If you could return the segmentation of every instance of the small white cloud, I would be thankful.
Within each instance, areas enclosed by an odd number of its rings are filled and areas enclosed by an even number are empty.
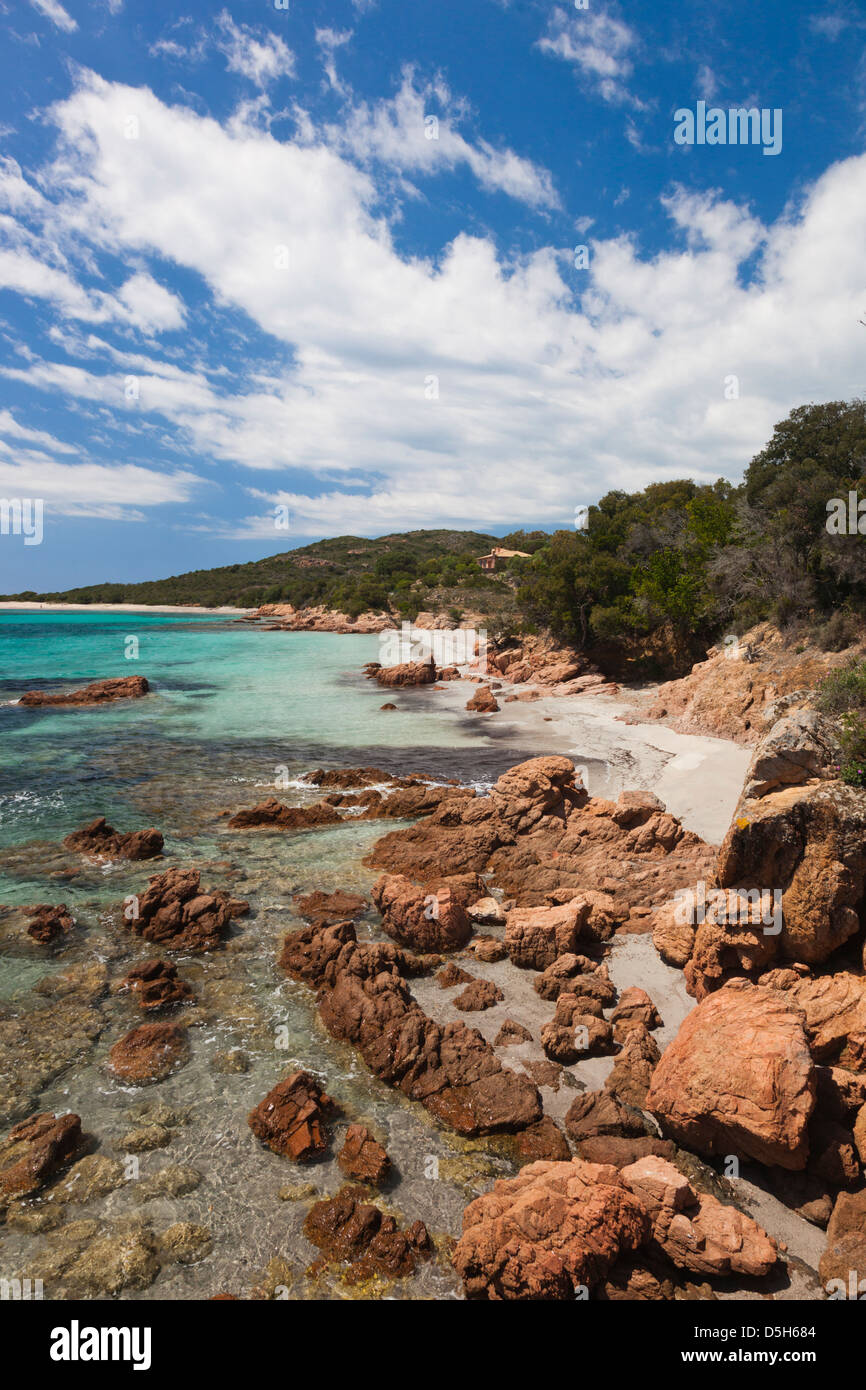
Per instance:
[[[634,71],[630,53],[637,45],[636,34],[626,24],[602,11],[590,10],[570,14],[557,6],[550,17],[546,35],[539,40],[537,46],[544,52],[573,64],[575,68],[589,84],[607,102],[614,104],[629,102],[641,105],[628,89],[627,82]]]
[[[506,193],[532,207],[555,208],[560,205],[550,172],[509,149],[497,149],[484,139],[472,144],[456,128],[465,114],[465,106],[442,81],[416,86],[413,69],[403,70],[401,87],[394,98],[369,106],[365,102],[352,109],[341,126],[329,126],[326,133],[330,142],[362,163],[378,161],[406,173],[448,171],[462,164],[467,165],[483,188]]]
[[[57,439],[49,433],[28,428],[22,425],[17,421],[9,410],[0,410],[0,436],[5,437],[0,442],[0,449],[9,449],[5,442],[5,438],[11,438],[24,441],[57,452],[70,454],[78,452],[75,446],[70,445]]]
[[[223,10],[217,21],[219,35],[217,45],[226,57],[229,70],[247,78],[260,88],[264,88],[281,76],[293,76],[295,69],[295,56],[279,35],[266,34],[261,38],[256,37],[256,32],[244,25],[236,25],[228,11]]]
[[[118,299],[127,311],[129,324],[148,334],[177,329],[183,326],[185,319],[184,307],[178,298],[159,284],[147,273],[139,272],[132,276],[119,291]]]
[[[810,29],[831,41],[836,41],[851,22],[847,17],[839,13],[816,16],[810,16],[808,21]]]
[[[31,5],[60,29],[68,33],[76,31],[78,27],[77,23],[57,0],[30,0]]]
[[[353,30],[338,31],[331,28],[321,28],[316,30],[316,40],[323,53],[323,64],[330,88],[344,96],[347,92],[347,88],[337,74],[335,53],[341,48],[347,45],[353,37]]]
[[[705,64],[699,68],[696,79],[697,87],[700,97],[706,101],[713,101],[719,89],[718,77],[709,65]]]
[[[86,289],[66,271],[48,263],[29,249],[19,247],[0,251],[0,288],[13,291],[29,299],[51,301],[65,318],[97,324],[118,323],[127,325],[147,334],[181,327],[184,321],[184,310],[181,302],[148,274],[141,272],[132,276],[116,295],[96,289]]]

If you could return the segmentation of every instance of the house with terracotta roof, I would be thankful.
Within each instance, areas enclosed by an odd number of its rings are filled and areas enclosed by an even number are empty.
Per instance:
[[[529,553],[498,547],[494,547],[489,554],[477,558],[481,569],[486,572],[493,572],[508,560],[515,557],[530,558]]]

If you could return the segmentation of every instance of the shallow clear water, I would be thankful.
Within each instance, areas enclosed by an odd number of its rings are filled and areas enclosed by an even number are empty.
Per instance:
[[[126,929],[119,904],[170,862],[200,867],[204,887],[223,887],[252,904],[223,951],[176,962],[196,994],[189,1063],[161,1084],[138,1090],[120,1086],[104,1069],[108,1050],[141,1017],[127,996],[110,993],[98,1004],[101,1033],[79,1058],[36,1075],[21,1061],[22,1091],[0,1128],[39,1109],[76,1110],[100,1153],[125,1160],[123,1141],[141,1101],[162,1101],[189,1114],[166,1148],[140,1155],[141,1180],[169,1164],[192,1163],[203,1179],[188,1195],[139,1203],[135,1179],[107,1196],[69,1207],[69,1218],[94,1217],[106,1227],[129,1213],[145,1216],[157,1233],[178,1219],[204,1223],[212,1232],[213,1251],[201,1264],[165,1266],[153,1286],[122,1297],[205,1297],[226,1289],[244,1297],[269,1259],[280,1255],[294,1270],[293,1298],[347,1297],[339,1277],[308,1281],[303,1272],[317,1253],[300,1234],[308,1203],[279,1201],[277,1191],[285,1184],[312,1182],[321,1193],[333,1193],[344,1181],[333,1159],[300,1168],[262,1148],[248,1130],[246,1115],[279,1078],[298,1065],[314,1070],[344,1112],[335,1129],[335,1154],[345,1120],[363,1119],[387,1145],[397,1169],[384,1201],[409,1221],[422,1218],[434,1232],[456,1234],[466,1198],[512,1166],[496,1142],[470,1147],[436,1129],[426,1113],[376,1082],[351,1050],[333,1042],[320,1027],[311,991],[286,979],[274,964],[285,932],[303,925],[293,909],[292,895],[320,888],[368,891],[373,876],[360,861],[393,822],[348,822],[339,828],[298,834],[228,831],[222,814],[274,794],[296,804],[319,798],[295,780],[315,766],[377,766],[396,773],[416,772],[485,784],[525,754],[490,737],[476,721],[446,712],[430,691],[399,692],[397,712],[381,713],[389,694],[362,678],[361,667],[378,656],[376,637],[266,632],[219,617],[56,613],[0,614],[0,905],[65,901],[76,917],[76,929],[59,950],[43,949],[0,924],[0,1019],[26,1019],[52,1004],[32,986],[75,965],[105,962],[110,986],[153,950]],[[60,848],[62,837],[100,813],[122,832],[153,825],[166,835],[164,862],[94,866]],[[151,696],[103,708],[27,709],[13,703],[24,691],[138,673],[148,676]],[[59,1237],[6,1229],[0,1238],[0,1273],[35,1272]],[[456,1297],[460,1288],[446,1260],[424,1264],[415,1280],[397,1281],[387,1297]],[[249,1068],[238,1075],[220,1072],[220,1053],[240,1048]],[[358,930],[378,937],[377,913],[369,911]],[[138,661],[124,658],[129,637],[138,637]],[[430,1158],[442,1159],[438,1179],[430,1178]]]

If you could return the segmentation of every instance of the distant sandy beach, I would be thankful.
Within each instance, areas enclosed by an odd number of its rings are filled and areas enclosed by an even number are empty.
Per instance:
[[[97,603],[89,604],[53,603],[6,601],[0,603],[0,610],[96,612],[193,613],[230,614],[241,617],[256,611],[251,608],[238,608],[231,606],[217,607],[166,605],[124,604]]]

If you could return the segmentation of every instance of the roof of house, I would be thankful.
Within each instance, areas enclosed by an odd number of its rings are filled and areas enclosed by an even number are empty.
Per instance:
[[[524,552],[497,547],[494,547],[489,554],[479,557],[479,560],[493,558],[510,558],[514,557],[531,558],[527,552]]]

